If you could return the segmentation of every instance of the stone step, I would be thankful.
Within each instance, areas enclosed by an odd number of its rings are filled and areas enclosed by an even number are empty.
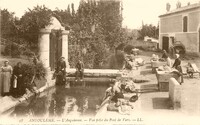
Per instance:
[[[158,89],[158,84],[154,83],[155,84],[143,83],[141,85],[140,83],[140,88],[143,89]]]
[[[98,77],[94,78],[96,77],[93,78],[87,77],[82,80],[85,82],[90,82],[95,84],[96,82],[96,84],[103,83],[108,83],[109,84],[113,79],[112,78],[104,77],[96,78]],[[75,77],[66,77],[66,80],[69,82],[74,82],[75,81]],[[79,79],[78,82],[80,81]]]
[[[138,90],[138,93],[147,93],[154,92],[158,92],[160,90],[157,88],[150,88],[148,89],[142,89]]]
[[[102,69],[84,69],[84,76],[87,77],[121,77],[121,72],[120,74],[119,70]],[[75,76],[76,69],[67,69],[66,73],[67,73],[68,76],[73,77]]]

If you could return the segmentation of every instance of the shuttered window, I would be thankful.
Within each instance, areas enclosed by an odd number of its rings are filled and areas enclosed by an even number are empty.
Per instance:
[[[183,32],[187,32],[188,28],[187,30],[188,24],[188,17],[186,15],[183,19]]]

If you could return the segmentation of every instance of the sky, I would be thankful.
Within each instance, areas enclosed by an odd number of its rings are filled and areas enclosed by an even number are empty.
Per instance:
[[[166,3],[170,3],[171,5],[171,10],[176,8],[176,4],[178,0],[122,0],[123,2],[123,27],[126,27],[132,29],[137,29],[141,27],[142,26],[142,22],[145,24],[149,24],[158,25],[159,21],[159,20],[158,16],[162,14],[166,13]],[[53,10],[56,8],[62,9],[66,9],[68,4],[73,3],[74,3],[75,7],[75,10],[78,6],[79,2],[79,0],[0,0],[0,5],[1,9],[5,8],[12,12],[15,12],[15,16],[19,17],[20,18],[28,8],[32,9],[34,6],[39,5],[44,5],[49,8]],[[192,3],[191,4],[195,3],[200,2],[200,0],[179,0],[183,6],[187,5],[188,2]]]

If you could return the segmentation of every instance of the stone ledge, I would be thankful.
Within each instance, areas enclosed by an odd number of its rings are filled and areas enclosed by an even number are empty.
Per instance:
[[[84,76],[87,77],[120,77],[121,76],[121,72],[120,74],[119,70],[115,70],[105,69],[84,69]],[[68,76],[74,76],[74,74],[76,71],[76,69],[69,69],[65,72],[68,72],[66,73],[70,75]]]
[[[113,78],[100,77],[102,78],[84,78],[83,81],[86,82],[90,82],[94,84],[104,83],[108,83],[108,84],[115,78],[111,79]],[[67,77],[67,79],[66,77],[67,81],[75,81],[75,77]]]
[[[173,105],[174,109],[176,109],[180,108],[181,98],[181,86],[177,81],[175,78],[170,78],[169,83],[169,97],[171,101],[171,102]]]
[[[8,96],[6,96],[0,99],[0,115],[4,114],[6,112],[10,109],[16,106],[22,102],[33,96],[38,95],[42,92],[47,90],[55,85],[55,80],[51,80],[51,78],[50,80],[51,76],[50,74],[47,78],[47,80],[46,85],[38,89],[34,92],[31,92],[26,95],[21,97],[22,98],[15,98]],[[4,101],[5,99],[5,103]]]
[[[51,33],[51,29],[46,29],[44,28],[40,30],[40,33],[45,34],[50,34]]]

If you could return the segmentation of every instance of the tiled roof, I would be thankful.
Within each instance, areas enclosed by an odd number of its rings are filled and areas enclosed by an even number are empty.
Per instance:
[[[176,14],[174,13],[182,12],[188,10],[199,8],[200,8],[200,1],[199,3],[193,4],[186,6],[173,10],[169,11],[164,14],[163,14],[158,17],[163,17],[169,15]]]

